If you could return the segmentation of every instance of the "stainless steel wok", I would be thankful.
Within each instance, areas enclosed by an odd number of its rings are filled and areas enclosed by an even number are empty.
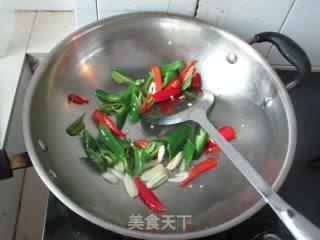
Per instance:
[[[182,223],[177,223],[175,231],[169,228],[157,232],[128,229],[129,216],[133,214],[146,217],[151,214],[139,199],[130,200],[122,185],[110,185],[103,180],[100,175],[87,165],[84,159],[85,155],[78,137],[72,138],[65,133],[66,126],[83,112],[91,113],[100,102],[93,96],[95,88],[103,88],[109,91],[123,91],[122,87],[114,84],[109,78],[112,66],[123,69],[138,79],[147,77],[144,74],[152,63],[159,65],[178,59],[188,61],[194,58],[200,60],[197,66],[203,77],[203,87],[215,93],[217,101],[209,119],[221,124],[232,124],[237,132],[237,139],[232,143],[240,152],[274,189],[278,189],[284,180],[290,168],[296,147],[296,123],[293,108],[285,86],[267,62],[249,45],[235,36],[204,22],[181,16],[161,13],[134,13],[106,19],[82,28],[68,37],[52,50],[48,57],[42,62],[32,79],[25,99],[23,123],[25,140],[30,158],[39,175],[53,193],[65,204],[80,215],[100,226],[125,235],[142,238],[170,239],[174,238],[185,239],[211,235],[229,228],[245,220],[259,210],[265,204],[260,196],[240,173],[222,153],[215,155],[219,162],[217,168],[196,181],[192,188],[182,189],[172,183],[167,183],[157,189],[156,193],[167,206],[167,215],[192,215],[192,221],[183,229]],[[286,57],[298,67],[299,74],[290,87],[300,84],[310,70],[310,63],[293,42],[282,36],[265,34],[256,36],[252,42],[269,41],[275,43]],[[152,129],[147,125],[138,124],[134,125],[125,125],[124,129],[129,130],[128,136],[133,139],[145,138],[150,139],[166,134],[168,127],[156,127]],[[68,105],[66,96],[71,92],[79,92],[92,98],[90,104],[84,106]],[[90,131],[97,133],[88,113],[85,118],[85,122]]]

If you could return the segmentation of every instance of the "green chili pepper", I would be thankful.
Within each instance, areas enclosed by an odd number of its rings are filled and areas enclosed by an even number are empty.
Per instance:
[[[98,148],[96,141],[92,135],[91,135],[89,131],[85,129],[83,132],[82,137],[83,135],[83,140],[84,148],[87,149],[89,148],[95,150],[95,151],[99,149]]]
[[[197,90],[191,89],[187,89],[186,91],[185,89],[183,93],[188,97],[192,99],[194,99],[198,97],[198,95],[199,91]]]
[[[129,119],[131,124],[132,124],[136,123],[139,119],[140,114],[141,110],[141,107],[143,99],[143,95],[142,91],[138,87],[134,85],[132,88],[131,98],[130,105]]]
[[[141,173],[143,169],[144,165],[150,158],[151,157],[147,155],[145,151],[142,150],[134,144],[131,144],[131,149],[133,150],[134,168],[134,174],[135,176],[139,176]]]
[[[190,125],[192,124],[185,123],[183,124],[182,124],[177,128],[171,132],[167,138],[167,147],[169,158],[170,160],[181,150],[188,139],[194,132],[194,126]]]
[[[101,139],[106,145],[109,149],[110,151],[114,153],[117,157],[124,156],[125,153],[124,148],[122,145],[115,137],[111,132],[108,127],[104,126],[105,125],[100,125],[99,128],[99,135]]]
[[[133,167],[132,165],[126,156],[123,155],[121,158],[122,161],[124,166],[125,171],[128,175],[133,176]]]
[[[187,78],[182,84],[182,88],[181,86],[182,90],[185,90],[190,87],[192,80],[192,78],[194,77],[191,76],[187,77]]]
[[[163,83],[164,87],[165,87],[169,84],[171,80],[176,79],[178,76],[176,72],[177,71],[171,70],[170,70],[166,72],[163,79]]]
[[[144,83],[142,87],[142,91],[147,95],[151,84],[153,81],[153,77],[150,73],[147,79]]]
[[[133,77],[132,79],[129,75],[118,69],[112,69],[111,74],[111,78],[117,83],[121,83],[119,84],[123,83],[130,84],[134,83]]]
[[[99,139],[96,143],[100,152],[101,156],[108,164],[108,166],[113,166],[113,165],[118,163],[119,159],[113,152],[111,152],[107,145]]]
[[[173,70],[177,70],[181,71],[185,64],[182,60],[177,60],[175,61],[165,65],[161,66],[161,72],[164,74],[169,71]]]
[[[99,170],[103,172],[107,170],[107,165],[102,158],[99,153],[90,148],[87,148],[85,151],[88,157],[91,161],[92,164]]]
[[[199,128],[196,135],[195,140],[195,144],[196,156],[198,156],[198,157],[202,155],[203,151],[208,139],[208,135],[206,131],[201,127],[199,127]]]
[[[126,120],[128,114],[130,110],[130,108],[124,105],[123,106],[123,107],[118,110],[120,111],[117,111],[115,119],[116,119],[116,123],[118,128],[121,129],[122,129],[123,126]]]
[[[149,141],[145,149],[144,150],[144,151],[147,156],[147,161],[149,161],[149,160],[157,155],[159,150],[161,146],[165,144],[164,141],[158,140],[152,140],[150,141]]]
[[[85,113],[83,114],[77,119],[66,128],[66,132],[71,136],[75,136],[79,134],[80,134],[81,131],[85,129],[85,125],[84,124],[83,119],[85,115]]]
[[[121,110],[124,106],[124,104],[120,102],[116,102],[114,103],[103,103],[99,105],[99,109],[103,112],[107,114],[114,112],[117,113],[121,111]]]
[[[195,152],[195,146],[193,142],[189,139],[188,139],[183,148],[183,152],[185,164],[186,166],[190,166]]]
[[[117,127],[121,129],[123,126],[126,120],[128,114],[130,110],[129,105],[130,107],[130,103],[132,92],[133,87],[134,89],[134,84],[131,84],[124,93],[121,98],[121,103],[123,104],[122,108],[119,109],[116,114],[116,119]]]
[[[101,101],[109,103],[111,102],[115,103],[113,102],[119,102],[121,98],[121,96],[117,94],[111,93],[109,93],[101,89],[97,89],[96,91],[95,89],[95,94]]]

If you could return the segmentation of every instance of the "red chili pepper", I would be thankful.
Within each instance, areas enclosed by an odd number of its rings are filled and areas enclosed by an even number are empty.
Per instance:
[[[75,94],[76,93],[70,93],[68,96],[68,103],[73,102],[80,105],[88,103],[90,100],[89,98]]]
[[[153,94],[148,94],[143,103],[142,102],[141,111],[143,113],[147,111],[147,110],[151,108],[154,103]]]
[[[163,81],[160,67],[156,66],[151,66],[150,69],[153,75],[156,88],[156,92],[161,91],[163,87]]]
[[[231,126],[228,125],[224,126],[217,130],[219,131],[221,135],[223,135],[226,140],[229,141],[233,140],[236,136],[236,134],[234,128]],[[210,138],[209,137],[207,144],[205,148],[205,154],[209,154],[208,153],[220,151],[220,147]]]
[[[162,113],[166,113],[170,112],[175,111],[174,106],[177,105],[178,105],[184,101],[184,97],[186,96],[182,95],[178,95],[180,96],[176,96],[173,101],[169,100],[171,101],[166,101],[162,103],[160,103],[159,107],[159,111]]]
[[[180,78],[177,78],[171,81],[170,82],[164,90],[165,91],[177,88],[180,88],[181,84],[181,82]]]
[[[217,165],[217,160],[210,158],[206,159],[206,160],[199,163],[192,167],[191,171],[190,171],[189,175],[186,179],[181,182],[180,181],[180,186],[183,187],[184,187],[200,175],[205,172],[213,168]]]
[[[164,205],[156,196],[151,190],[147,188],[147,187],[144,183],[140,178],[141,177],[134,177],[134,182],[137,188],[139,195],[140,198],[150,209],[155,211],[162,212],[166,211],[166,209]]]
[[[184,81],[186,78],[186,76],[190,69],[191,68],[197,63],[197,60],[193,59],[189,65],[181,71],[180,75],[179,76],[182,81]]]
[[[201,88],[201,77],[199,73],[197,71],[193,76],[192,82],[191,83],[191,87],[196,88]]]
[[[181,93],[182,90],[178,88],[174,88],[172,89],[171,89],[160,91],[154,94],[153,93],[153,98],[157,103],[160,102],[166,101],[175,96]]]
[[[139,139],[141,140],[137,140],[133,142],[140,147],[140,148],[145,149],[148,143],[148,141],[143,139]]]
[[[101,111],[97,109],[93,112],[92,117],[92,119],[96,122],[97,122],[108,127],[113,133],[122,138],[126,138],[126,134],[125,134],[117,127],[116,123],[111,120],[108,116]]]

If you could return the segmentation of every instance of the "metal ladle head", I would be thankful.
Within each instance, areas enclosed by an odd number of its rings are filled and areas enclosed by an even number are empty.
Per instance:
[[[197,97],[192,99],[184,95],[176,97],[181,99],[180,103],[172,107],[171,111],[161,111],[164,105],[170,105],[170,102],[176,100],[173,98],[168,101],[155,106],[148,111],[143,115],[143,119],[147,122],[154,125],[170,125],[192,120],[197,122],[197,119],[194,114],[195,110],[197,112],[200,108],[205,114],[213,104],[215,99],[213,94],[207,91],[197,91]]]

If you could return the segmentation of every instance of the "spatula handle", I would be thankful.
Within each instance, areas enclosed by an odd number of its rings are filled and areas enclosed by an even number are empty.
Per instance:
[[[299,240],[313,239],[311,240],[319,239],[320,235],[320,229],[300,214],[288,204],[276,193],[272,189],[268,184],[243,156],[222,136],[206,117],[206,110],[199,108],[192,111],[190,115],[190,120],[193,120],[197,122],[206,130],[209,135],[222,150],[224,153],[256,189],[264,199],[271,207],[290,231],[295,238]]]

